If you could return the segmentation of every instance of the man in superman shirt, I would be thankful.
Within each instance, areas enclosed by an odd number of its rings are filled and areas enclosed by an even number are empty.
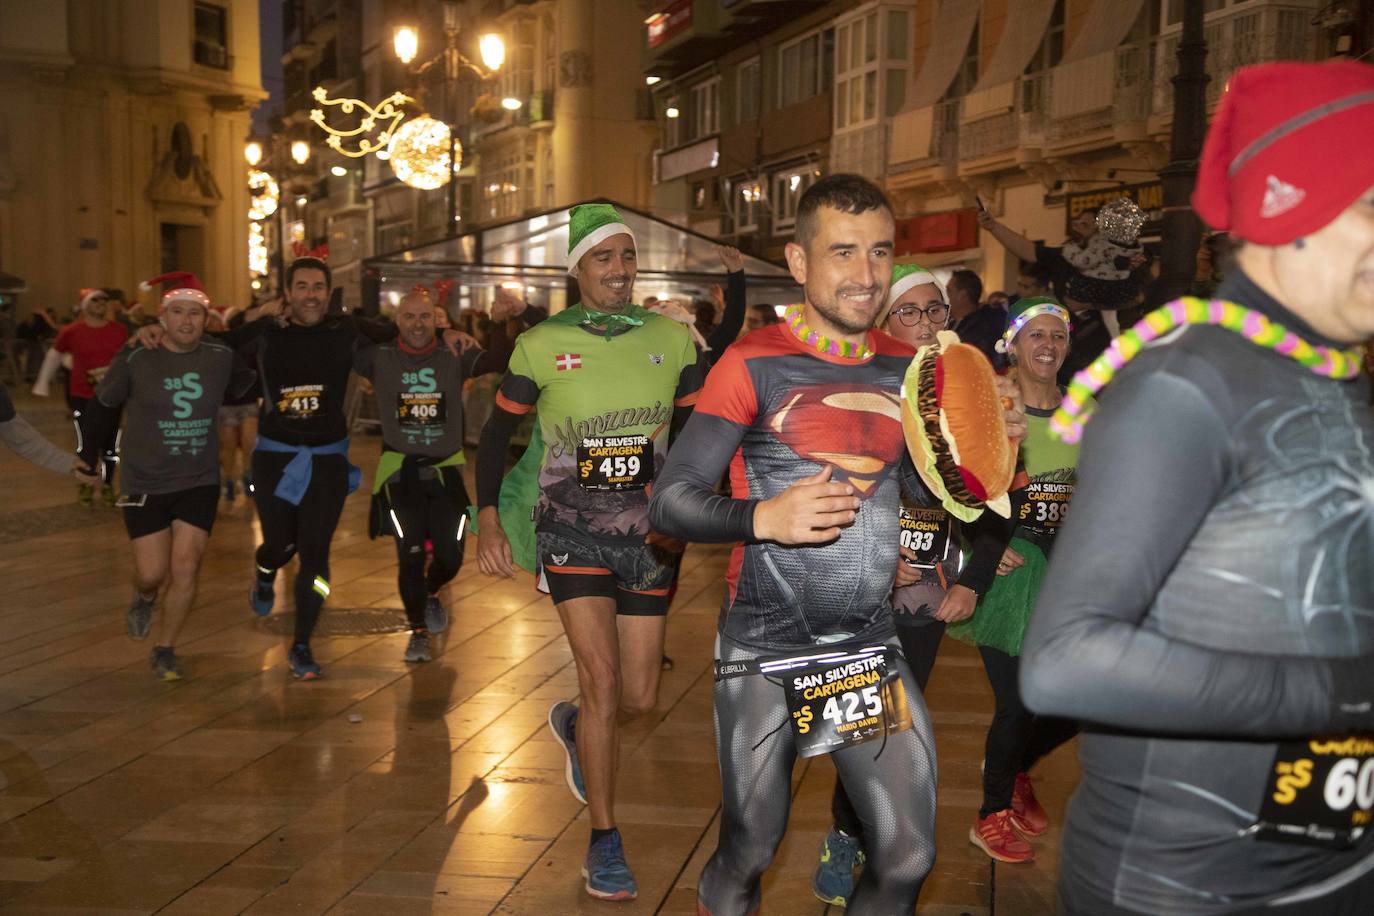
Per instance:
[[[805,289],[805,303],[789,307],[784,322],[756,331],[731,347],[716,366],[651,495],[650,521],[660,533],[697,542],[738,542],[731,559],[717,634],[715,712],[723,801],[719,842],[698,883],[699,911],[714,916],[743,916],[760,906],[760,880],[781,840],[789,817],[791,769],[797,757],[829,752],[863,825],[869,861],[847,907],[852,914],[910,913],[933,862],[936,765],[931,727],[921,694],[897,645],[889,597],[898,560],[899,492],[922,504],[932,503],[906,457],[899,412],[901,381],[914,353],[913,348],[871,328],[885,298],[892,269],[894,222],[890,206],[879,188],[855,175],[830,175],[811,186],[799,201],[795,242],[787,246],[788,267]],[[733,497],[718,496],[713,485],[729,466]],[[1019,410],[1008,414],[1013,433],[1025,430]]]

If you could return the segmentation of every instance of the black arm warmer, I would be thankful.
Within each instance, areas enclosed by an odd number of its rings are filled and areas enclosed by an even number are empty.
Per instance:
[[[479,509],[499,505],[501,485],[506,469],[506,458],[511,439],[522,419],[522,415],[510,412],[495,405],[482,431],[476,457],[476,470],[477,502]]]
[[[714,415],[697,412],[692,414],[670,452],[665,467],[655,482],[649,505],[650,524],[656,531],[669,536],[702,543],[754,540],[753,516],[758,500],[735,499],[718,495],[714,490],[739,445],[743,432],[741,427]]]
[[[746,307],[746,288],[744,270],[728,272],[724,300],[725,306],[721,322],[707,338],[707,342],[713,353],[719,354],[737,338],[744,322]]]

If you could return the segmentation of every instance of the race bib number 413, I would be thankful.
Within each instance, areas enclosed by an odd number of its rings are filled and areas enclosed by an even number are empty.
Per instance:
[[[903,685],[883,651],[859,652],[781,672],[776,661],[760,667],[764,672],[781,674],[798,754],[803,757],[816,756],[911,728],[911,720]]]
[[[643,435],[585,438],[576,451],[579,484],[583,489],[592,490],[642,489],[652,482],[654,468],[652,439]]]
[[[318,415],[322,409],[324,398],[324,386],[317,384],[301,385],[282,387],[276,403],[278,412],[284,416],[295,418],[309,418]]]
[[[1374,816],[1374,736],[1362,735],[1280,744],[1269,775],[1257,825],[1258,835],[1264,839],[1341,848],[1350,846],[1362,836]]]

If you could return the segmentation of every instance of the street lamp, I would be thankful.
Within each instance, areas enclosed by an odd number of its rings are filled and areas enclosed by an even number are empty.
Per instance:
[[[418,52],[418,35],[415,29],[409,26],[402,26],[395,29],[393,39],[394,49],[397,57],[405,64],[410,64]]]
[[[308,161],[310,157],[310,147],[307,141],[301,140],[297,140],[292,142],[290,149],[291,156],[294,162],[299,165],[305,165]]]
[[[260,142],[254,140],[248,142],[245,146],[245,160],[249,166],[256,167],[261,160],[263,152],[262,146]]]
[[[499,35],[488,33],[479,38],[479,50],[483,63],[489,71],[495,71],[500,69],[504,62],[506,52],[503,40]]]
[[[503,108],[510,111],[517,111],[522,107],[522,103],[520,99],[513,97],[504,97],[501,103]]]

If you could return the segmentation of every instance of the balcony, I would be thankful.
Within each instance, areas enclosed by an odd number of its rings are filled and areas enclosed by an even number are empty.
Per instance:
[[[959,142],[960,102],[956,99],[943,101],[931,106],[900,112],[891,120],[887,145],[887,167],[889,175],[940,164],[952,167],[957,165]]]
[[[1130,129],[1130,125],[1142,125],[1148,116],[1153,88],[1152,70],[1155,52],[1152,43],[1138,43],[1060,65],[1051,71],[1047,94],[1048,119],[1046,139],[1051,146],[1062,145],[1099,135],[1107,140]]]
[[[1045,138],[1049,85],[1048,74],[1039,73],[965,96],[963,108],[963,121],[958,138],[958,156],[960,160],[975,160],[1010,154],[1019,149],[1040,148]]]

